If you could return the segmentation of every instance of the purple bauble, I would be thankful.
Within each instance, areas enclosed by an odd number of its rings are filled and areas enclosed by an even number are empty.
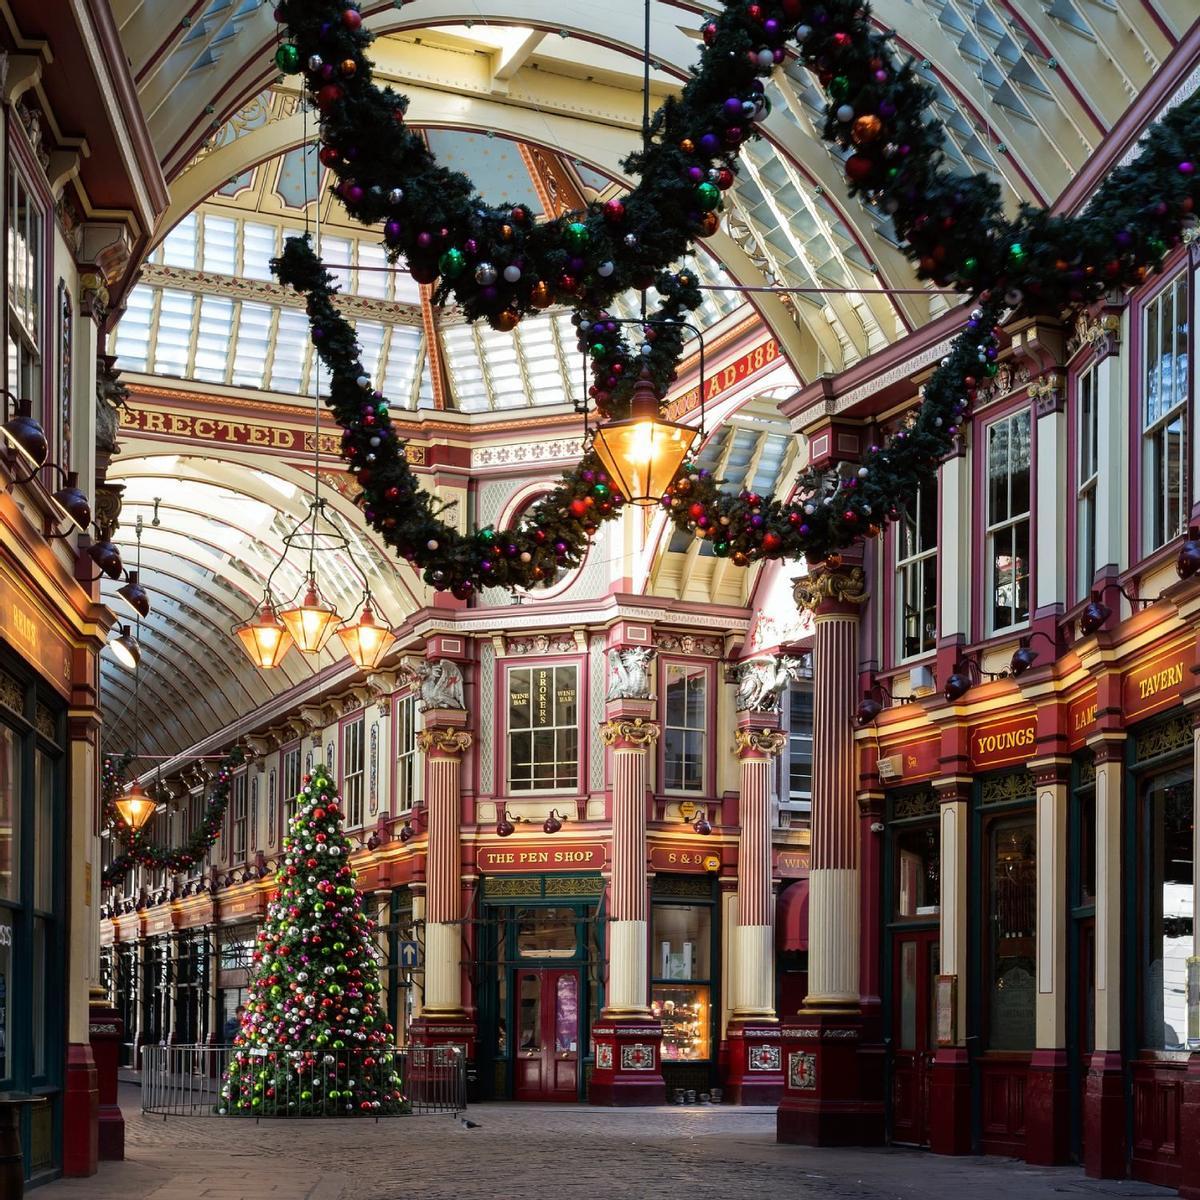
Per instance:
[[[356,205],[360,203],[364,197],[364,192],[362,187],[357,184],[350,184],[345,187],[343,191],[344,197],[348,203]]]
[[[417,243],[420,248],[429,248],[433,243],[433,235],[428,231],[422,231],[417,236]]]
[[[721,143],[716,134],[710,133],[706,133],[701,137],[699,142],[700,148],[706,155],[711,156],[717,153],[720,148]]]
[[[742,110],[740,98],[734,97],[730,97],[724,102],[723,109],[725,114],[729,119],[734,120],[740,118]]]
[[[705,173],[703,169],[696,164],[688,168],[687,174],[690,181],[694,183],[700,183],[704,178]]]
[[[399,239],[402,233],[402,226],[400,222],[391,218],[385,224],[385,238],[389,241],[394,241]]]

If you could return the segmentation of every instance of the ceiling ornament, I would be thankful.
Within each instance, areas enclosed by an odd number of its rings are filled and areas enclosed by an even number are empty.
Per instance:
[[[693,273],[666,269],[719,224],[723,192],[735,181],[738,151],[768,110],[763,81],[793,48],[829,97],[822,137],[844,151],[849,190],[891,214],[898,241],[920,276],[974,297],[978,304],[928,382],[914,423],[869,449],[858,467],[831,475],[809,469],[799,480],[794,504],[746,492],[723,494],[709,474],[686,460],[662,502],[675,526],[711,540],[715,553],[742,567],[764,557],[821,560],[892,522],[948,452],[979,388],[997,373],[1001,317],[1011,310],[1059,312],[1145,281],[1192,225],[1200,188],[1194,149],[1200,144],[1200,96],[1180,102],[1149,131],[1135,160],[1108,175],[1081,215],[1061,216],[1027,206],[1008,220],[996,180],[946,169],[942,125],[929,117],[933,96],[910,61],[901,61],[860,0],[729,0],[702,25],[702,56],[688,83],[648,121],[644,146],[622,164],[640,182],[626,195],[539,223],[525,206],[489,206],[464,175],[440,166],[422,139],[405,125],[406,98],[375,85],[360,11],[346,0],[281,0],[279,68],[301,73],[320,114],[321,161],[337,175],[335,190],[352,218],[382,227],[385,245],[437,299],[501,330],[512,329],[524,315],[556,303],[569,303],[595,378],[590,397],[605,420],[626,417],[634,385],[647,375],[662,402],[684,343],[684,317],[701,299]],[[368,522],[435,587],[465,598],[482,586],[529,587],[581,561],[590,534],[619,511],[623,501],[591,452],[511,528],[458,532],[443,523],[406,462],[384,398],[364,369],[353,330],[334,305],[336,286],[306,238],[292,238],[273,267],[279,279],[305,294],[313,343],[332,375],[328,402],[344,429],[343,452],[357,477]],[[622,292],[655,285],[663,299],[632,346],[603,307]]]

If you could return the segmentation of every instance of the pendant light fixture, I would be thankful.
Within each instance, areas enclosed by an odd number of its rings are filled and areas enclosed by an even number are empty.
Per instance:
[[[373,670],[396,642],[396,637],[387,626],[378,622],[373,609],[369,588],[365,593],[361,613],[357,621],[349,621],[337,631],[354,663],[362,670]]]
[[[645,506],[657,505],[675,478],[695,439],[695,430],[685,424],[667,421],[660,414],[659,401],[647,369],[634,385],[629,417],[600,424],[594,433],[592,446],[619,491],[629,503]]]
[[[234,631],[251,662],[260,669],[272,669],[279,666],[293,644],[292,635],[279,619],[268,592],[262,604],[249,620],[236,627]]]
[[[150,610],[150,600],[147,592],[140,582],[139,571],[135,569],[129,572],[125,583],[117,589],[117,593],[133,612],[142,617],[147,617]]]
[[[141,653],[139,643],[133,635],[129,625],[122,625],[117,638],[108,643],[118,661],[130,671],[136,671],[140,658]]]
[[[307,654],[317,654],[323,649],[337,627],[340,618],[335,606],[323,600],[319,593],[315,574],[310,569],[303,601],[280,610],[279,616],[298,649]]]
[[[135,832],[141,829],[158,808],[157,803],[147,795],[140,783],[134,781],[113,804],[123,821]]]

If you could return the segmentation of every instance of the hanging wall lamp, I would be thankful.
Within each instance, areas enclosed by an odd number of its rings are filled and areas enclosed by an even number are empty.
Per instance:
[[[122,598],[132,611],[144,618],[148,616],[150,609],[150,600],[146,589],[141,585],[138,570],[131,570],[126,577],[126,581],[116,592]]]
[[[1032,648],[1031,643],[1034,638],[1040,637],[1047,641],[1057,656],[1058,648],[1053,639],[1040,630],[1025,636],[1020,639],[1018,647],[1014,652],[1010,661],[1010,672],[1015,677],[1019,677],[1032,667],[1039,656],[1038,652]]]
[[[139,831],[157,810],[158,804],[145,792],[140,783],[133,781],[113,804],[121,818],[132,831]]]
[[[64,481],[62,486],[52,494],[50,498],[59,521],[69,521],[74,527],[74,532],[85,532],[91,523],[92,515],[90,500],[78,485],[78,473],[74,471],[66,472],[56,464],[53,465]],[[45,532],[48,538],[67,537],[72,530],[62,533],[49,529]]]
[[[544,832],[551,835],[560,831],[566,818],[561,816],[556,809],[552,809],[550,814],[545,820],[542,827]]]
[[[129,625],[121,625],[119,632],[119,636],[108,643],[118,661],[129,670],[133,671],[137,669],[141,653],[139,644],[133,634]]]
[[[45,432],[41,425],[32,415],[32,405],[29,399],[18,399],[5,390],[6,410],[12,405],[12,413],[0,428],[0,435],[9,448],[13,457],[23,462],[30,473],[23,478],[14,480],[14,484],[25,483],[32,479],[46,462],[49,452],[49,447]]]
[[[1188,579],[1195,575],[1200,569],[1200,527],[1194,526],[1189,527],[1187,538],[1181,547],[1176,562],[1176,570],[1181,579]]]
[[[121,578],[123,571],[123,565],[120,551],[107,534],[102,534],[100,541],[92,542],[87,548],[86,553],[103,576],[116,580]]]
[[[890,700],[895,699],[889,689],[877,679],[872,677],[870,688],[864,691],[863,696],[855,711],[855,722],[861,727],[871,724],[880,714],[883,710],[884,706],[877,696],[877,692],[883,693]]]

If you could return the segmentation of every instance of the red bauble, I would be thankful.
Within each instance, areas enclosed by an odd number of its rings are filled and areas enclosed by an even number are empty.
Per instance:
[[[578,518],[582,518],[587,514],[588,506],[587,501],[582,498],[577,498],[572,500],[569,507],[572,515]]]
[[[611,224],[618,224],[624,220],[626,213],[626,208],[624,202],[617,197],[606,202],[603,207],[603,213],[605,220]]]
[[[322,164],[328,167],[334,167],[340,162],[341,158],[340,150],[336,147],[330,145],[321,147],[318,156]]]
[[[343,98],[343,89],[336,84],[327,84],[318,89],[316,96],[316,101],[319,108],[324,112],[331,108]]]
[[[848,159],[845,164],[845,171],[848,178],[854,183],[863,184],[870,179],[875,169],[875,163],[873,159],[861,154],[855,154]]]
[[[703,26],[702,31],[703,39],[706,45],[711,46],[714,42],[718,32],[718,28],[715,22],[709,21]]]
[[[763,535],[762,542],[762,547],[765,552],[770,553],[776,552],[782,547],[782,538],[776,533],[772,531],[768,531]]]
[[[705,506],[699,502],[693,502],[689,508],[689,515],[694,519],[698,519],[706,515]]]
[[[342,12],[341,17],[342,23],[344,27],[350,30],[357,30],[361,27],[362,21],[361,13],[357,9],[351,8],[347,8]]]

